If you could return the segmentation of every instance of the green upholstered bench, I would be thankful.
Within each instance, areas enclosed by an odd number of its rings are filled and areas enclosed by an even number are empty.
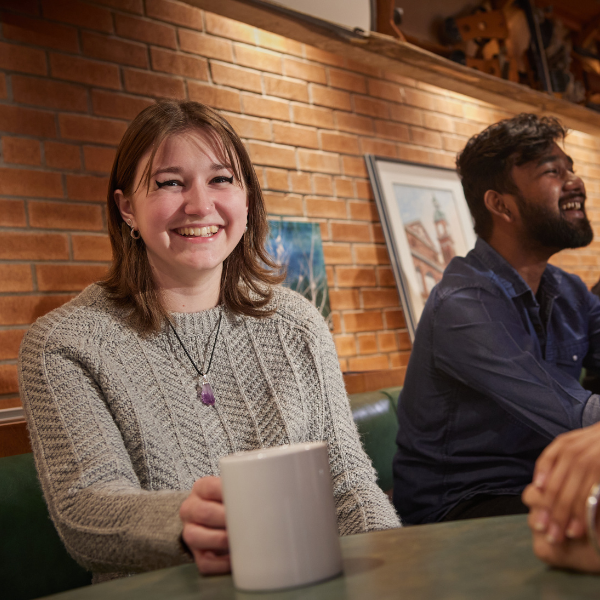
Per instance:
[[[396,449],[396,438],[398,427],[396,412],[398,395],[402,388],[396,387],[377,391],[349,395],[353,417],[359,431],[364,448],[371,459],[378,474],[378,483],[383,491],[388,492],[393,486],[392,462]]]
[[[78,565],[68,554],[51,521],[41,490],[34,465],[33,457],[32,453],[0,458],[0,599],[5,600],[28,600],[91,584],[91,574]]]

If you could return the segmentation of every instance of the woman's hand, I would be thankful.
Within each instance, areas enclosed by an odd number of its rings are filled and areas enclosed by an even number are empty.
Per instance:
[[[575,539],[585,535],[585,504],[592,485],[600,480],[600,423],[595,425],[560,435],[547,447],[536,462],[533,483],[524,490],[523,500],[531,509],[529,521],[533,530],[544,535],[550,544],[563,542],[565,537]]]
[[[220,574],[227,573],[231,570],[226,527],[225,510],[222,501],[222,490],[221,479],[217,477],[203,477],[195,482],[190,494],[182,504],[180,510],[180,517],[183,523],[183,529],[182,538],[192,553],[197,567],[202,574]]]

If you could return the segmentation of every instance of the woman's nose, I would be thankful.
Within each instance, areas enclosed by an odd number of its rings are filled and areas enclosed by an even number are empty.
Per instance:
[[[211,212],[214,208],[214,201],[210,191],[198,185],[192,185],[184,194],[184,199],[185,203],[184,210],[187,214],[206,214]]]

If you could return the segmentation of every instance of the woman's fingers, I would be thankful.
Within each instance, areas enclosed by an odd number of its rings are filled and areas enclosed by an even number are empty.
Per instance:
[[[222,500],[222,490],[220,478],[214,477],[205,477],[196,481],[189,496],[182,504],[180,510],[180,517],[184,523],[193,523],[202,525],[213,528],[226,528],[225,510]]]
[[[212,575],[225,574],[231,572],[230,554],[220,554],[210,551],[194,551],[194,559],[198,569],[203,575]]]
[[[214,529],[191,523],[186,523],[183,528],[182,535],[183,540],[190,549],[201,550],[228,551],[228,537],[225,529]]]

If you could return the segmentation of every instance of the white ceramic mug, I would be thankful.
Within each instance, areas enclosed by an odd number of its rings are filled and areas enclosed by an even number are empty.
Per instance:
[[[233,578],[236,588],[246,591],[266,591],[310,584],[333,577],[342,572],[342,561],[326,442],[297,444],[234,454],[221,459],[219,463],[221,473]]]

